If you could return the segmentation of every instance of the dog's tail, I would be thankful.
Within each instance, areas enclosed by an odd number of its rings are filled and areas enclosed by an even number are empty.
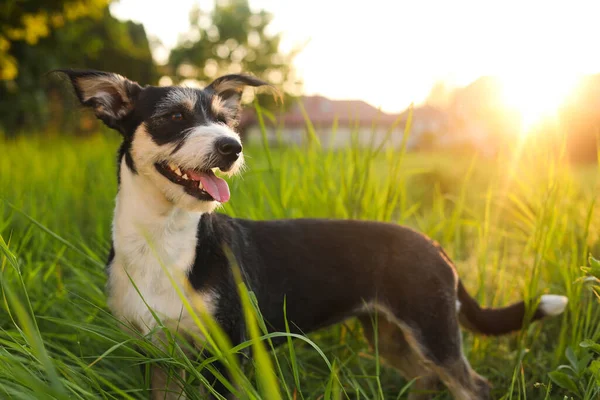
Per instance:
[[[460,323],[467,329],[486,335],[500,335],[521,329],[523,325],[525,316],[526,308],[525,302],[522,301],[503,308],[482,308],[473,297],[470,296],[459,280],[457,293],[459,302],[457,305],[459,318]],[[568,302],[567,297],[558,295],[542,295],[533,316],[532,320],[538,320],[546,317],[560,315],[564,310]]]

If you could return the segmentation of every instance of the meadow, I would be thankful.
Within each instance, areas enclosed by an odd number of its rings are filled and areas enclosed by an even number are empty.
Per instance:
[[[325,150],[315,140],[305,148],[259,146],[246,148],[248,169],[243,176],[229,179],[233,198],[220,211],[233,216],[255,219],[314,217],[372,219],[408,225],[439,241],[454,261],[468,290],[485,306],[497,306],[547,293],[565,294],[571,300],[563,316],[528,325],[523,331],[496,339],[464,332],[465,354],[475,369],[492,382],[494,399],[594,399],[600,397],[600,309],[592,282],[581,279],[590,254],[600,256],[600,206],[597,201],[599,165],[570,165],[560,146],[541,145],[535,138],[516,140],[514,148],[491,159],[472,153],[415,153],[389,148]],[[0,260],[2,292],[0,316],[0,398],[15,399],[147,399],[148,362],[155,360],[188,370],[186,389],[189,398],[199,398],[200,369],[211,368],[210,362],[187,358],[175,345],[172,352],[161,352],[145,338],[124,333],[106,308],[104,263],[110,246],[111,219],[116,191],[115,160],[118,139],[115,133],[106,132],[87,138],[20,138],[0,141]],[[288,338],[288,343],[269,353],[271,336],[261,333],[262,320],[250,293],[243,292],[253,340],[241,347],[253,346],[256,356],[240,371],[234,353],[219,341],[218,329],[205,322],[218,343],[214,359],[225,359],[248,399],[405,399],[411,383],[403,380],[394,370],[378,363],[378,353],[370,351],[356,322],[351,320],[305,337]],[[437,399],[449,399],[447,392],[440,392]]]

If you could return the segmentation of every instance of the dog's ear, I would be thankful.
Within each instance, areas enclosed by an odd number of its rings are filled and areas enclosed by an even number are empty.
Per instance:
[[[71,82],[77,96],[80,101],[84,106],[92,108],[96,116],[108,126],[114,129],[121,131],[121,120],[133,110],[135,102],[142,88],[139,84],[125,78],[119,74],[92,70],[84,70],[62,69],[53,72],[66,74]]]
[[[210,91],[219,97],[222,101],[221,105],[227,109],[227,113],[235,119],[239,116],[241,101],[241,97],[244,87],[248,86],[255,87],[265,86],[272,92],[275,97],[280,98],[279,92],[271,85],[257,78],[248,75],[236,74],[230,74],[218,78],[211,83],[205,90]]]

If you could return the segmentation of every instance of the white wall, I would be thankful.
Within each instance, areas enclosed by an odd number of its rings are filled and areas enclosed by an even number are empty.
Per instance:
[[[367,147],[370,145],[377,146],[386,141],[387,147],[391,146],[399,148],[401,144],[404,133],[404,128],[398,127],[388,135],[387,142],[388,129],[379,128],[374,131],[369,127],[350,128],[348,127],[338,127],[334,135],[330,126],[329,128],[315,128],[318,138],[323,148],[341,148],[349,146],[355,143],[362,147]],[[286,145],[303,145],[307,143],[308,136],[305,128],[285,128],[280,132],[281,138],[281,142]],[[248,134],[246,141],[253,144],[257,144],[262,142],[262,136],[259,127],[252,127],[248,129]],[[267,139],[270,145],[276,145],[278,142],[276,133],[273,128],[267,128]],[[410,134],[408,143],[408,147],[412,147],[418,139],[419,134],[415,132]]]

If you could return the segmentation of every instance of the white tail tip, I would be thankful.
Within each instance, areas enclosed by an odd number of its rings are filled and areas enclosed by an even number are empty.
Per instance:
[[[555,316],[561,314],[565,309],[568,303],[568,298],[564,296],[558,295],[554,295],[551,294],[547,295],[542,295],[539,305],[539,309],[543,312],[545,316]]]

